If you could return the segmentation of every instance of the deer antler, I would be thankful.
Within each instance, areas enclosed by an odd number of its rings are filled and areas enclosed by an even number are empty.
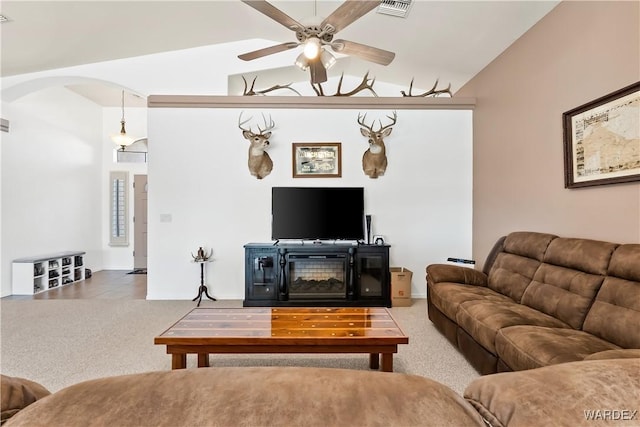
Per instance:
[[[258,130],[261,135],[265,132],[270,130],[275,127],[275,123],[272,119],[270,114],[268,122],[263,112],[262,116],[264,123],[265,127],[263,130],[258,124]],[[242,121],[243,110],[240,114],[238,121],[238,127],[243,131],[252,132],[250,127],[247,129],[243,128],[242,126],[252,120],[252,116],[247,119]]]
[[[365,115],[358,114],[358,119],[357,121],[360,126],[365,128],[373,133],[380,133],[384,130],[396,124],[397,120],[397,113],[395,110],[393,113],[393,117],[388,115],[386,116],[392,121],[390,124],[383,126],[381,120],[379,122],[380,128],[376,131],[373,130],[373,126],[375,122],[375,119],[370,126],[366,125],[365,121],[367,113],[363,114]]]
[[[367,113],[366,113],[363,115],[362,116],[359,112],[357,122],[360,126],[365,128],[371,132],[374,132],[372,128],[375,121],[373,121],[371,126],[366,125],[366,123],[365,122]]]
[[[254,77],[250,88],[247,87],[248,85],[247,81],[243,75],[242,78],[244,82],[244,87],[243,96],[249,96],[264,95],[269,92],[276,90],[285,89],[291,90],[299,96],[302,96],[298,91],[290,87],[291,83],[284,85],[275,85],[270,88],[258,91],[254,91],[254,87],[257,77],[258,76]]]
[[[341,93],[341,90],[343,81],[344,73],[342,73],[338,84],[337,90],[335,94],[329,96],[351,96],[364,90],[368,90],[372,92],[374,96],[378,96],[373,87],[375,82],[375,78],[369,79],[368,77],[369,71],[364,76],[362,81],[356,88],[349,92],[345,93]],[[325,96],[321,83],[316,84],[312,84],[312,87],[318,96]]]
[[[383,127],[382,124],[381,120],[379,120],[380,128],[377,132],[379,133],[388,128],[391,127],[396,124],[397,120],[397,113],[395,110],[393,113],[393,117],[387,115],[387,118],[391,119],[392,121],[393,122]]]
[[[238,121],[238,126],[242,131],[251,132],[251,128],[250,127],[247,129],[243,128],[242,126],[248,122],[253,118],[251,117],[244,121],[240,121],[242,120],[243,111],[241,111]]]
[[[449,83],[448,87],[444,89],[436,90],[437,84],[438,86],[439,79],[437,79],[433,87],[428,91],[422,94],[412,95],[411,93],[414,80],[413,78],[410,84],[408,95],[405,91],[401,91],[402,96],[407,97],[421,97],[436,96],[440,94],[447,94],[452,98],[452,94],[450,90],[451,86],[451,83]]]
[[[265,129],[261,129],[259,125],[258,128],[258,129],[260,133],[261,134],[274,128],[275,127],[275,123],[272,119],[270,114],[269,117],[269,122],[268,124],[265,116],[264,113],[262,115],[265,126]]]

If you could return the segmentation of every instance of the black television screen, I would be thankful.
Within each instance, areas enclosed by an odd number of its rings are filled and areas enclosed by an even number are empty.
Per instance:
[[[272,239],[277,240],[283,239],[322,240],[360,240],[364,238],[363,218],[364,214],[364,189],[360,187],[331,187],[327,188],[317,187],[300,188],[296,187],[272,187]]]

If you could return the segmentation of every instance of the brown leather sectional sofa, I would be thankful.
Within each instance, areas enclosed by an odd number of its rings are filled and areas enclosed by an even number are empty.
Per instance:
[[[640,392],[640,359],[598,360],[560,364],[538,369],[483,376],[469,384],[462,397],[444,385],[423,377],[399,373],[304,367],[218,367],[143,373],[84,381],[51,394],[35,383],[23,379],[0,376],[3,421],[7,419],[6,427],[165,426],[177,427],[210,426],[352,426],[489,427],[574,426],[637,426],[640,418],[637,398]]]
[[[434,324],[465,356],[481,374],[531,369],[560,363],[594,359],[640,357],[640,244],[620,244],[531,232],[515,232],[498,240],[481,271],[453,265],[435,264],[427,266],[428,316]]]

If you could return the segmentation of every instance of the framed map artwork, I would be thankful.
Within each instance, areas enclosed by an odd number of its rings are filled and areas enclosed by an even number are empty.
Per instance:
[[[565,188],[576,188],[597,185],[640,181],[640,81],[569,111],[563,113],[565,180]]]

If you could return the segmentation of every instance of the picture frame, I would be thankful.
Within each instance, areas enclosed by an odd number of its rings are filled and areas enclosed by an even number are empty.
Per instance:
[[[292,143],[292,162],[293,178],[339,178],[342,176],[341,153],[341,142],[328,142],[324,143]]]
[[[565,189],[640,181],[640,81],[563,113],[563,132],[565,179]]]

